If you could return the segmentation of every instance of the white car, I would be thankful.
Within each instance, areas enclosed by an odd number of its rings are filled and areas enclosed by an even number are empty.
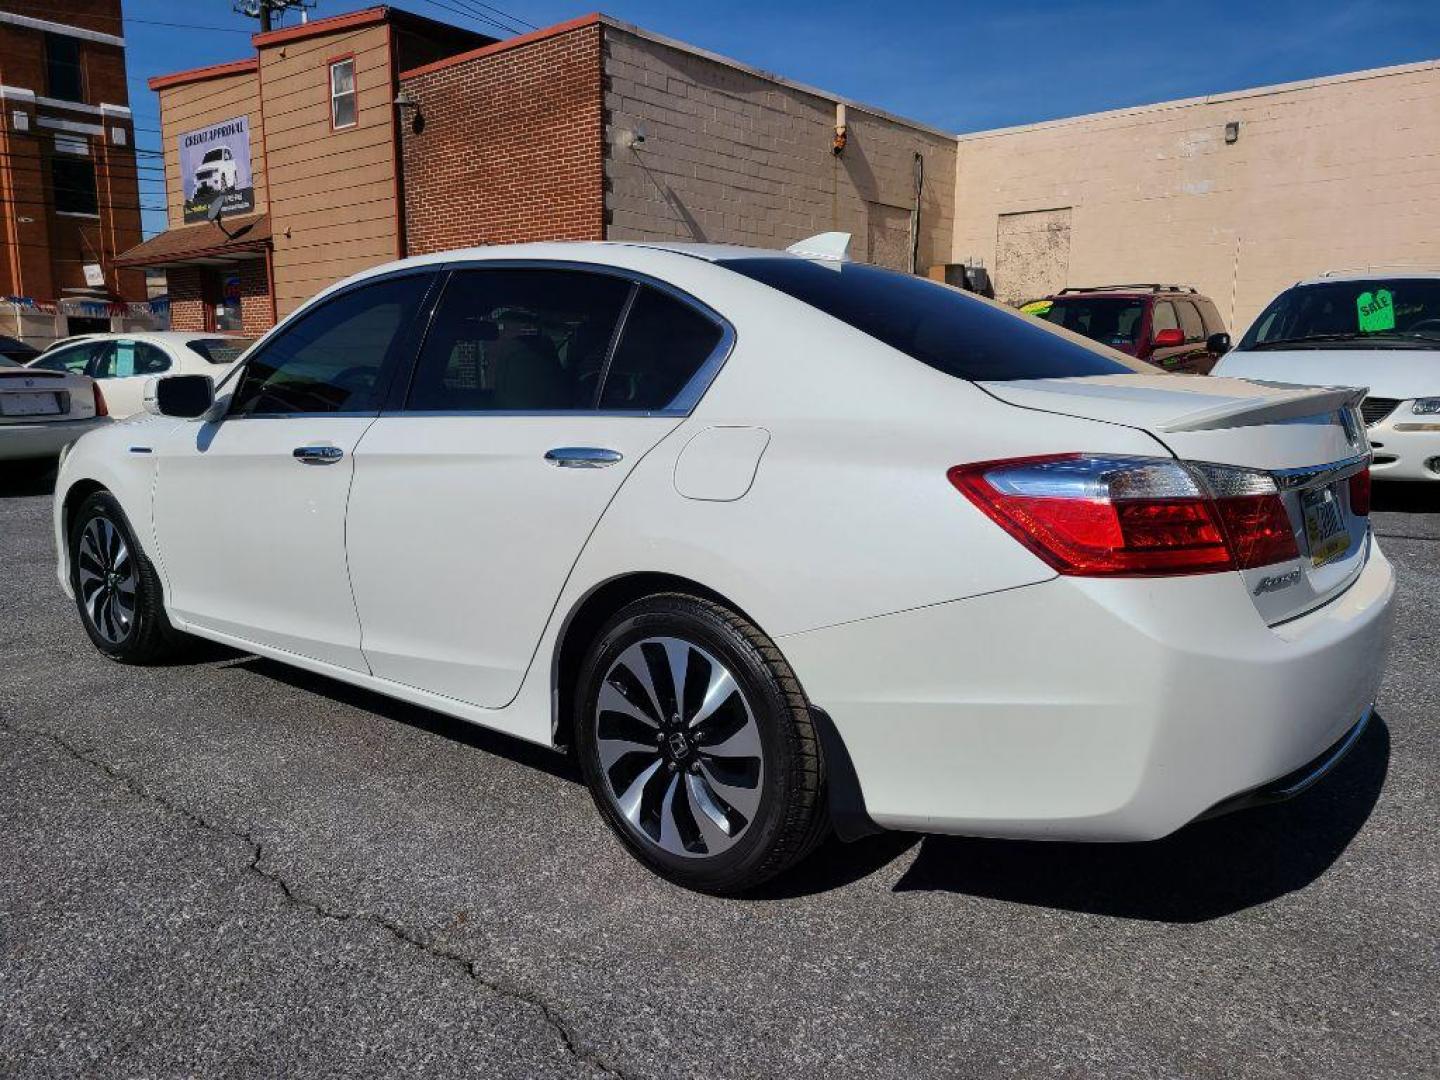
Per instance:
[[[1368,525],[1368,451],[1351,391],[1264,388],[1244,381],[1175,377],[967,292],[839,258],[820,240],[792,254],[731,247],[550,243],[435,254],[374,269],[330,288],[275,328],[215,392],[203,376],[156,380],[151,419],[84,437],[62,463],[54,505],[59,575],[96,647],[118,661],[144,663],[170,653],[185,633],[213,639],[577,755],[603,817],[634,854],[670,879],[712,892],[742,890],[796,862],[832,824],[847,839],[874,827],[1013,837],[1119,841],[1158,838],[1201,816],[1295,793],[1328,771],[1364,730],[1387,654],[1394,579]]]
[[[58,456],[65,447],[90,430],[108,422],[106,403],[93,380],[83,375],[60,372],[36,372],[0,357],[0,462],[40,461]]]
[[[205,191],[218,192],[233,189],[237,183],[237,167],[230,147],[218,147],[207,152],[203,157],[193,176],[193,186],[197,194]]]
[[[29,363],[30,369],[84,374],[100,382],[112,418],[121,419],[143,411],[145,385],[156,376],[171,374],[203,374],[222,379],[254,339],[218,333],[169,331],[75,336],[57,343]]]
[[[1300,282],[1275,297],[1234,349],[1220,360],[1211,374],[1312,385],[1366,388],[1362,409],[1374,455],[1373,468],[1376,479],[1440,482],[1440,272],[1408,271],[1344,272]]]

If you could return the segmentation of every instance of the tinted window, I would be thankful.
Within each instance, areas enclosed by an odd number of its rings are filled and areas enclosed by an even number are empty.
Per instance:
[[[1195,307],[1190,301],[1175,301],[1175,306],[1178,313],[1181,326],[1187,342],[1193,342],[1203,340],[1205,336],[1204,326],[1199,314]]]
[[[67,154],[55,154],[50,160],[53,204],[56,212],[98,215],[99,211],[95,166],[88,157],[71,156]]]
[[[170,369],[171,361],[167,354],[160,349],[148,343],[125,340],[117,340],[104,359],[97,362],[91,373],[93,377],[101,379],[160,374]]]
[[[230,414],[358,412],[377,411],[391,371],[429,281],[429,275],[413,274],[361,286],[324,302],[281,330],[247,363],[231,403]]]
[[[602,369],[619,317],[631,289],[630,282],[614,276],[564,270],[504,269],[458,271],[450,277],[425,342],[410,393],[408,408],[420,410],[550,411],[594,408]]]
[[[1136,343],[1145,305],[1141,300],[1112,298],[1066,297],[1061,296],[1044,308],[1036,306],[1035,314],[1039,317],[1096,341],[1114,347],[1128,347]]]
[[[1241,341],[1240,348],[1303,346],[1308,341],[1341,347],[1352,340],[1365,348],[1434,348],[1440,341],[1440,278],[1422,279],[1373,279],[1325,282],[1293,287],[1274,299]]]
[[[723,261],[726,267],[775,288],[936,369],[967,380],[1004,380],[1132,373],[1142,369],[1120,355],[1071,336],[1009,308],[929,280],[858,263],[824,264],[792,257],[758,257]]]
[[[185,343],[187,348],[213,364],[228,364],[237,359],[253,342],[253,338],[212,338],[190,340]]]
[[[642,287],[626,320],[622,335],[605,378],[600,408],[618,410],[660,410],[669,406],[719,344],[723,331],[717,323],[688,304],[652,288]]]
[[[1157,302],[1154,306],[1152,317],[1152,335],[1166,329],[1178,329],[1179,325],[1173,305],[1168,302]]]
[[[76,38],[47,32],[44,36],[48,95],[62,100],[80,102],[84,101],[84,91],[79,42]]]
[[[1213,301],[1201,298],[1196,302],[1204,321],[1207,336],[1212,334],[1225,332],[1225,326]]]
[[[85,374],[93,358],[101,356],[103,364],[103,354],[108,351],[110,344],[107,340],[80,344],[56,349],[45,353],[30,366],[39,369]]]

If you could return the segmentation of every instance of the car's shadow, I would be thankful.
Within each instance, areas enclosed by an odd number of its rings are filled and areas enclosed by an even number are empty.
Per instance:
[[[1440,483],[1392,481],[1388,483],[1375,482],[1372,492],[1372,511],[1429,514],[1440,513]]]
[[[1190,924],[1218,918],[1271,900],[1311,884],[1331,866],[1370,817],[1388,772],[1390,741],[1388,729],[1378,715],[1344,761],[1312,790],[1291,801],[1193,824],[1158,842],[1116,845],[1001,841],[928,836],[895,890],[940,890],[1051,908],[1134,919]]]
[[[1291,801],[1191,825],[1160,841],[1131,844],[1093,844],[1004,841],[887,832],[848,844],[831,838],[797,868],[750,894],[752,899],[782,900],[832,891],[876,872],[918,845],[918,854],[894,886],[896,891],[942,891],[1058,909],[1142,920],[1190,923],[1218,918],[1268,901],[1311,884],[1337,859],[1370,816],[1388,772],[1390,737],[1384,721],[1376,714],[1360,741],[1334,772],[1306,794]],[[578,785],[584,779],[570,756],[351,685],[262,658],[246,655],[232,662],[254,673],[510,760]]]
[[[0,499],[49,495],[53,494],[56,477],[56,465],[52,462],[9,461],[0,463]]]

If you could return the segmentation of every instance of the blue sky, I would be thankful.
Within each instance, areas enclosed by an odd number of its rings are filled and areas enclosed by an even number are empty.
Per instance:
[[[1052,0],[1042,3],[913,0],[910,4],[811,0],[787,3],[737,0],[719,5],[646,0],[608,0],[604,12],[803,82],[958,133],[1132,105],[1440,57],[1440,0],[1193,0],[1187,3],[1123,0]],[[256,23],[234,14],[227,0],[182,4],[169,0],[125,0],[132,101],[140,147],[159,149],[158,107],[144,80],[151,75],[252,55],[246,34]],[[514,26],[547,25],[595,10],[594,0],[397,0],[394,6],[504,37],[497,27],[458,12],[500,9]],[[164,206],[157,157],[142,166],[142,204]],[[364,0],[318,0],[314,18],[372,6]],[[163,212],[146,212],[146,235],[164,227]]]

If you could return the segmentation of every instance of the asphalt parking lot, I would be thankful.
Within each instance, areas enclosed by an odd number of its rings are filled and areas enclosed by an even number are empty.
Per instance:
[[[888,836],[849,846],[835,844],[759,898],[720,901],[668,887],[626,856],[605,830],[573,768],[552,754],[264,660],[218,651],[195,665],[133,670],[99,657],[55,583],[45,482],[0,481],[0,1076],[348,1076],[899,1077],[958,1076],[1434,1076],[1440,1073],[1440,615],[1440,501],[1380,488],[1375,523],[1402,576],[1398,628],[1377,722],[1336,775],[1294,803],[1198,825],[1154,845],[1102,847]]]

